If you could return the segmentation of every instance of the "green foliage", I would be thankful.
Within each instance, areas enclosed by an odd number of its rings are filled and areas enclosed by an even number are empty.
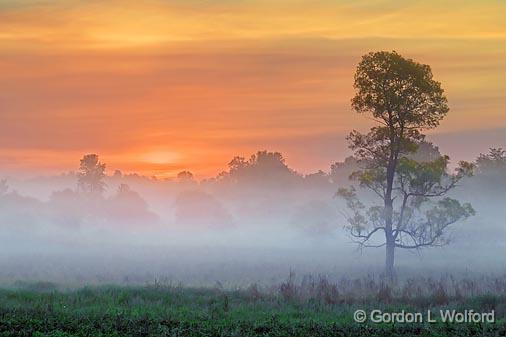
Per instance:
[[[401,193],[422,197],[441,196],[456,186],[457,182],[463,178],[472,176],[474,171],[474,164],[462,161],[460,162],[453,175],[447,173],[447,168],[450,158],[447,156],[441,156],[432,161],[420,162],[404,157],[400,158],[397,170],[397,176],[399,188]]]
[[[410,59],[404,58],[396,52],[379,51],[370,53],[364,56],[356,70],[354,86],[358,92],[352,101],[353,108],[359,112],[370,112],[376,118],[382,121],[388,126],[396,125],[407,129],[412,127],[421,128],[432,128],[438,125],[440,120],[445,116],[448,111],[447,101],[440,83],[433,80],[430,66],[418,63]]]
[[[365,135],[353,130],[348,137],[349,144],[362,168],[349,176],[361,187],[373,191],[383,205],[367,205],[359,200],[355,189],[342,189],[336,194],[345,199],[351,213],[346,215],[349,232],[356,242],[365,247],[387,247],[386,273],[392,278],[395,248],[415,249],[448,243],[444,235],[447,227],[474,214],[472,207],[445,196],[460,180],[473,174],[474,164],[461,161],[454,174],[448,173],[449,157],[441,155],[436,147],[426,141],[421,131],[436,127],[449,110],[444,92],[439,82],[434,80],[429,66],[404,58],[395,52],[381,52],[368,53],[362,59],[356,70],[354,86],[357,92],[352,101],[352,107],[359,113],[369,112],[378,124]],[[385,236],[380,243],[372,237],[380,233]],[[370,239],[377,243],[369,244]]]
[[[190,289],[155,287],[134,288],[102,287],[63,292],[43,292],[20,290],[0,290],[0,336],[231,336],[402,336],[411,335],[434,336],[472,336],[483,333],[500,334],[506,331],[505,323],[480,325],[476,324],[359,324],[352,321],[354,309],[380,308],[386,311],[413,310],[422,307],[397,303],[389,289],[388,302],[372,298],[370,303],[351,304],[329,301],[324,304],[317,304],[313,301],[298,302],[291,298],[286,300],[265,295],[254,297],[243,291],[220,291],[213,289]],[[466,305],[470,305],[474,308],[490,310],[506,300],[502,297],[487,296],[469,300]],[[453,300],[445,294],[440,295],[447,302]],[[428,296],[427,301],[434,303],[434,299]]]
[[[445,236],[445,229],[453,223],[467,218],[475,214],[474,210],[469,203],[461,204],[458,200],[443,196],[450,190],[464,177],[472,175],[474,168],[473,163],[461,162],[454,174],[450,174],[446,171],[450,159],[446,156],[441,156],[433,161],[419,162],[404,156],[399,160],[395,185],[395,193],[401,202],[392,215],[394,222],[393,234],[396,239],[395,245],[399,248],[418,248],[445,244],[450,241]],[[367,206],[360,200],[354,187],[348,189],[342,188],[338,190],[337,195],[346,200],[347,208],[352,212],[347,214],[348,229],[352,236],[365,246],[369,246],[362,242],[369,240],[374,234],[385,230],[384,207],[375,205]],[[372,190],[381,198],[385,189],[385,171],[380,168],[371,168],[353,173],[350,178],[358,181],[361,187],[366,187]]]

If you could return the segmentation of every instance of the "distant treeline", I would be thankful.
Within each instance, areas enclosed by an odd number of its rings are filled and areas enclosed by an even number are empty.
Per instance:
[[[117,170],[107,175],[106,165],[100,162],[98,155],[87,155],[83,157],[78,171],[54,177],[37,178],[15,183],[13,188],[5,178],[0,184],[0,220],[3,228],[32,228],[41,223],[74,228],[87,224],[123,227],[138,223],[144,226],[166,225],[204,228],[219,228],[258,223],[263,219],[293,226],[313,234],[327,234],[336,229],[339,222],[339,200],[333,197],[338,187],[350,185],[349,176],[361,168],[361,164],[353,156],[332,164],[327,172],[321,171],[304,175],[289,167],[280,152],[258,151],[249,158],[235,157],[228,163],[228,169],[215,177],[197,181],[189,170],[180,172],[175,179],[159,179],[132,174],[123,174]],[[475,160],[476,171],[474,176],[465,180],[456,192],[463,195],[468,188],[474,192],[482,191],[487,195],[504,195],[506,184],[506,155],[504,150],[493,148],[488,153],[482,154]],[[440,156],[439,149],[429,142],[422,142],[414,158],[419,161],[428,161]],[[47,200],[37,194],[48,194]]]

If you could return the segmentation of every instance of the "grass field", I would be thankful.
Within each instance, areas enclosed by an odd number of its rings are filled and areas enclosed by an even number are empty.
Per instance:
[[[159,284],[132,287],[108,286],[88,287],[70,290],[60,288],[50,283],[19,284],[0,290],[0,336],[210,336],[427,336],[506,336],[506,323],[505,316],[506,296],[480,294],[465,297],[441,293],[441,289],[436,289],[433,294],[415,295],[411,297],[397,297],[395,292],[382,288],[374,296],[367,292],[362,296],[353,296],[351,292],[347,293],[324,280],[315,279],[311,287],[306,283],[304,287],[288,281],[277,287],[259,290],[256,286],[241,290],[225,290],[218,288],[190,288]],[[478,311],[496,310],[496,323],[371,323],[354,323],[353,314],[356,309],[378,309],[394,312],[404,309],[408,311],[444,308],[471,309]]]

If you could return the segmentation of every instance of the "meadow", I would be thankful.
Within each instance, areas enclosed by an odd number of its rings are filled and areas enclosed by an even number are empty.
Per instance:
[[[205,288],[190,288],[175,284],[164,284],[156,281],[150,284],[134,286],[105,285],[72,289],[47,282],[26,283],[18,282],[0,289],[0,336],[237,336],[504,336],[506,332],[506,283],[504,278],[456,279],[448,275],[437,279],[419,277],[402,281],[391,287],[386,286],[378,277],[370,276],[354,279],[342,279],[337,282],[329,281],[325,276],[307,276],[300,278],[291,275],[286,281],[274,286],[264,287],[253,284],[246,288],[236,289],[224,289],[220,284]],[[353,314],[356,309],[379,309],[385,312],[438,310],[442,308],[452,308],[458,310],[472,309],[479,312],[495,310],[496,323],[390,323],[354,323]]]

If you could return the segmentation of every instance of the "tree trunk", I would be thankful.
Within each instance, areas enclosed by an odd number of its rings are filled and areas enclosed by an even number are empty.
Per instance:
[[[393,182],[395,173],[396,161],[396,157],[392,152],[387,170],[387,182],[386,193],[384,203],[385,236],[386,248],[385,275],[389,283],[393,282],[394,274],[394,262],[395,240],[393,233],[393,198],[392,200]]]
[[[386,251],[385,272],[388,283],[392,283],[394,278],[394,262],[395,242],[393,222],[393,200],[392,195],[394,184],[394,178],[398,161],[399,149],[397,145],[401,143],[396,143],[396,135],[391,118],[390,121],[390,151],[388,163],[386,169],[386,187],[384,201],[384,213],[385,227]],[[397,141],[400,142],[400,138]]]
[[[393,239],[393,237],[390,237],[392,238],[386,240],[386,252],[385,269],[385,273],[387,280],[387,281],[391,283],[394,279],[395,275],[394,267],[395,247],[395,243]]]

